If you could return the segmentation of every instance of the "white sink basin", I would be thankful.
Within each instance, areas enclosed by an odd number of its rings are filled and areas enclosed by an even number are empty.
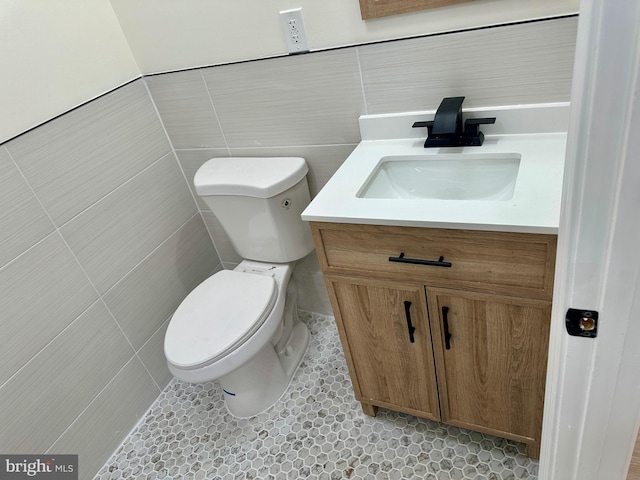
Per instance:
[[[357,198],[388,199],[423,199],[456,200],[504,201],[512,199],[520,165],[521,155],[517,153],[465,154],[447,154],[433,155],[386,156],[380,159],[376,167],[356,194]]]
[[[557,234],[559,222],[569,104],[544,104],[477,109],[472,112],[477,118],[494,117],[498,119],[485,134],[483,146],[424,149],[424,132],[411,127],[415,121],[432,121],[434,112],[409,112],[360,116],[361,136],[362,140],[301,214],[306,221],[472,230]],[[316,171],[316,181],[320,181],[323,171]]]

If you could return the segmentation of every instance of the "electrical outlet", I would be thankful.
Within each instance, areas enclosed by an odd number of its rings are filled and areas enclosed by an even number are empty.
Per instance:
[[[300,53],[309,51],[306,38],[302,16],[302,8],[293,9],[284,11],[280,11],[280,15],[281,23],[287,44],[288,50],[291,53]]]

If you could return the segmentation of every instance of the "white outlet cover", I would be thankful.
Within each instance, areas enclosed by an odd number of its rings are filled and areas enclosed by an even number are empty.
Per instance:
[[[300,53],[309,51],[302,15],[302,7],[290,10],[280,11],[281,24],[286,41],[289,53]]]

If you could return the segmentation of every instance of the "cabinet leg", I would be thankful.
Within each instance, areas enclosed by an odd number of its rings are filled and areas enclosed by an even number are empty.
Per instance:
[[[373,405],[361,402],[362,409],[365,414],[369,416],[375,417],[377,413],[378,407]]]
[[[527,444],[526,451],[526,455],[530,458],[535,459],[539,459],[540,455],[540,444],[541,443],[537,442],[535,443]]]

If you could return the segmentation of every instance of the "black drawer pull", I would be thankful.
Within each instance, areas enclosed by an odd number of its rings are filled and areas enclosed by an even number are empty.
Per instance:
[[[442,307],[443,326],[444,330],[445,347],[448,351],[451,348],[450,343],[451,335],[449,331],[448,318],[448,314],[449,308],[445,306]]]
[[[405,312],[410,342],[413,343],[415,342],[414,336],[415,328],[412,324],[410,311],[411,303],[410,301],[404,301]]]
[[[444,257],[441,255],[437,261],[433,260],[416,259],[410,258],[406,258],[404,252],[401,252],[398,257],[389,257],[388,261],[393,262],[404,263],[425,265],[432,266],[443,267],[447,267],[447,268],[452,266],[451,262],[444,262]]]

